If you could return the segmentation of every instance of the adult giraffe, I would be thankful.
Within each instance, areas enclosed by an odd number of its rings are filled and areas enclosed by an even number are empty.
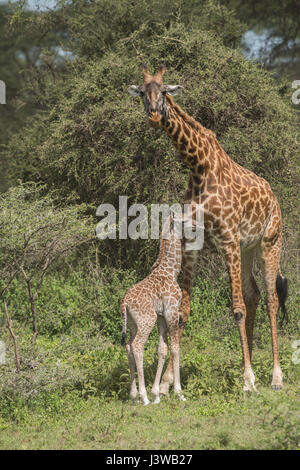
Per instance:
[[[252,272],[254,256],[258,253],[262,260],[267,296],[267,307],[271,329],[274,367],[271,387],[276,390],[282,389],[282,372],[280,366],[278,349],[276,319],[279,304],[286,313],[284,304],[287,293],[287,280],[281,276],[279,264],[282,240],[282,223],[280,206],[267,181],[234,162],[221,147],[212,131],[205,128],[182,110],[171,97],[181,91],[181,85],[163,85],[163,78],[166,68],[162,65],[153,77],[146,66],[142,65],[143,84],[139,86],[132,85],[128,90],[131,95],[141,97],[150,123],[163,129],[171,139],[190,170],[189,183],[184,202],[190,204],[195,203],[203,205],[205,236],[224,254],[228,270],[231,287],[233,314],[239,330],[244,363],[244,391],[256,391],[255,378],[251,366],[253,327],[260,294]],[[193,279],[193,267],[197,258],[197,252],[184,250],[182,263],[183,277],[183,295],[180,313],[182,321],[181,335],[190,312],[190,297]],[[166,394],[172,381],[172,364],[170,360],[160,386],[160,393]]]

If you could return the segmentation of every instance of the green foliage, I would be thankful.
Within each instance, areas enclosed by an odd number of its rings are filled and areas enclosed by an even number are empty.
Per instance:
[[[298,5],[297,0],[267,0],[263,2],[256,0],[249,2],[238,0],[221,0],[227,7],[234,10],[238,18],[246,22],[249,27],[249,29],[265,36],[265,40],[262,44],[259,51],[259,60],[263,62],[268,68],[274,69],[277,74],[292,75],[297,79],[300,65],[299,57],[300,21],[297,13]]]
[[[9,323],[7,307],[7,301],[12,289],[12,283],[17,277],[24,282],[27,292],[26,307],[30,309],[32,318],[33,336],[33,342],[38,334],[37,319],[37,299],[47,271],[61,258],[79,246],[91,240],[92,226],[90,218],[85,215],[86,205],[71,205],[62,208],[55,199],[53,191],[43,195],[45,188],[33,183],[27,183],[13,187],[0,196],[0,298],[4,304],[8,324]],[[18,355],[16,350],[16,361],[18,365]]]
[[[112,52],[108,52],[100,59],[81,59],[72,63],[64,80],[56,80],[52,85],[51,98],[44,103],[46,111],[29,121],[21,133],[11,138],[6,154],[12,165],[13,176],[45,181],[48,186],[57,188],[62,195],[74,195],[84,202],[91,202],[95,205],[106,202],[118,207],[118,195],[128,195],[128,204],[136,202],[145,204],[182,201],[187,179],[187,170],[179,160],[168,138],[162,132],[147,128],[142,105],[127,95],[126,87],[134,82],[140,83],[140,63],[145,60],[153,71],[162,61],[168,64],[168,74],[164,77],[167,83],[182,83],[186,91],[178,101],[181,106],[204,125],[214,130],[221,144],[234,160],[268,179],[278,195],[284,214],[295,211],[293,204],[299,185],[299,168],[296,163],[298,129],[296,118],[277,85],[264,70],[243,59],[240,53],[225,46],[215,34],[199,30],[189,30],[183,23],[174,22],[167,28],[162,25],[154,36],[146,23],[128,38],[119,40]],[[145,250],[145,243],[125,241],[105,241],[100,244],[101,257],[106,254],[113,264],[128,268],[136,257],[148,268],[152,264],[155,246],[151,241]]]
[[[22,123],[27,116],[33,114],[30,105],[25,106],[25,102],[20,99],[20,92],[23,87],[22,78],[24,71],[34,65],[34,61],[32,56],[36,53],[34,46],[34,40],[28,38],[24,39],[22,46],[18,45],[17,33],[14,34],[10,28],[8,19],[12,13],[13,9],[12,5],[4,4],[0,4],[0,33],[2,38],[0,48],[0,80],[4,81],[6,85],[6,105],[1,107],[0,132],[0,146],[7,142],[9,134],[16,131],[21,127]],[[0,179],[1,184],[6,183]],[[30,14],[23,14],[28,17]],[[4,169],[2,165],[0,170]]]
[[[40,291],[36,302],[36,306],[38,313],[38,323],[39,333],[48,337],[53,337],[60,334],[68,334],[74,329],[91,326],[91,322],[98,309],[98,295],[94,283],[87,283],[83,276],[79,276],[71,272],[66,280],[65,276],[58,272],[52,271],[50,278],[46,277],[45,281]],[[15,278],[11,285],[7,297],[10,309],[13,313],[13,317],[24,325],[29,325],[30,319],[30,311],[28,303],[28,295],[26,285]]]
[[[120,301],[125,294],[127,289],[139,281],[139,280],[135,272],[121,271],[114,271],[110,274],[105,268],[102,273],[102,281],[100,286],[99,284],[99,312],[98,316],[101,330],[108,338],[118,344],[120,341],[120,332],[122,328],[122,324],[120,310]]]
[[[114,451],[116,449],[128,450],[155,449],[161,450],[184,449],[281,449],[299,449],[299,404],[295,390],[289,389],[283,394],[276,394],[262,390],[260,394],[248,397],[241,394],[234,400],[225,400],[215,397],[181,403],[173,397],[165,398],[159,406],[133,406],[114,399],[106,401],[93,396],[86,400],[75,393],[66,393],[64,397],[48,396],[23,407],[25,419],[18,423],[0,420],[0,448],[6,449],[101,449]]]
[[[82,243],[91,239],[92,231],[92,225],[89,218],[83,216],[87,205],[60,206],[54,193],[43,194],[45,187],[28,183],[13,187],[0,196],[0,219],[1,283],[9,280],[12,273],[18,273],[21,269],[28,270],[32,277],[32,270],[35,274],[44,269],[45,264],[50,265],[60,256]]]
[[[61,25],[60,21],[49,18],[46,23],[44,13],[29,11],[26,7],[25,2],[8,2],[0,5],[0,34],[1,38],[0,51],[0,79],[6,83],[6,105],[1,105],[0,126],[0,192],[5,191],[9,186],[9,178],[8,171],[9,163],[2,152],[4,146],[9,139],[10,135],[22,128],[27,117],[32,115],[40,108],[38,97],[40,89],[37,85],[39,75],[51,70],[52,76],[62,71],[64,60],[60,57],[59,50]],[[32,76],[36,77],[34,85]]]
[[[149,39],[161,30],[161,24],[168,27],[179,19],[189,28],[212,30],[219,34],[227,45],[236,46],[246,26],[237,20],[234,13],[214,0],[140,0],[136,1],[128,0],[97,0],[91,3],[84,0],[59,0],[55,17],[64,19],[64,26],[71,40],[65,42],[65,47],[82,57],[100,57],[105,54],[108,49],[113,49],[119,40],[128,37],[144,25],[147,26],[144,30],[145,39]],[[48,15],[53,19],[53,14]]]

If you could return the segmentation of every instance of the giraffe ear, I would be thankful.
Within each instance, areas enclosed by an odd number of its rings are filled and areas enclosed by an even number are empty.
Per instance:
[[[183,89],[183,87],[179,85],[165,85],[165,90],[168,94],[173,95],[175,95],[181,93]]]
[[[138,86],[132,85],[128,88],[128,92],[131,96],[136,97],[140,95],[140,88]]]

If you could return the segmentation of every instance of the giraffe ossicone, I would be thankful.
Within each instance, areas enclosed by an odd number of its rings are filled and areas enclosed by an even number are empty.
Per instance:
[[[254,322],[260,294],[252,272],[255,257],[261,258],[267,295],[267,308],[270,321],[273,353],[273,371],[272,388],[276,390],[282,388],[282,375],[279,359],[276,318],[279,304],[284,312],[287,289],[287,282],[280,272],[280,257],[282,241],[282,218],[279,204],[267,181],[233,161],[222,148],[213,132],[207,129],[181,109],[171,97],[183,89],[180,85],[165,85],[162,80],[166,70],[166,66],[161,66],[155,76],[150,74],[148,67],[144,65],[142,69],[143,83],[138,86],[132,85],[128,90],[131,95],[141,97],[146,113],[151,124],[164,130],[178,150],[180,157],[190,169],[188,188],[183,202],[201,204],[204,209],[204,219],[205,241],[209,240],[225,257],[231,287],[233,315],[238,314],[237,324],[239,331],[244,363],[244,390],[255,390],[255,379],[251,365]],[[197,252],[183,249],[182,269],[183,273],[183,284],[180,314],[182,321],[179,337],[181,337],[184,326],[190,313],[190,295],[192,290],[194,266],[197,260]],[[173,380],[172,356],[160,385],[162,393],[167,393]]]

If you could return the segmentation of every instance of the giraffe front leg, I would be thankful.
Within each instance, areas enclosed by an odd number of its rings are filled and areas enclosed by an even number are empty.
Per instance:
[[[248,342],[246,327],[246,318],[247,312],[243,297],[242,288],[241,261],[241,257],[239,240],[237,238],[235,241],[225,246],[225,256],[230,279],[232,298],[232,309],[235,321],[236,321],[239,331],[243,357],[244,371],[244,391],[257,391],[255,385],[255,377],[252,370]]]
[[[179,311],[179,343],[181,340],[182,334],[190,313],[190,296],[192,288],[193,278],[193,272],[195,264],[197,260],[198,255],[198,251],[185,251],[184,249],[182,260],[183,282],[182,299]],[[167,395],[169,392],[169,388],[172,383],[174,379],[173,368],[173,360],[171,355],[165,372],[162,378],[160,386],[160,395]]]

